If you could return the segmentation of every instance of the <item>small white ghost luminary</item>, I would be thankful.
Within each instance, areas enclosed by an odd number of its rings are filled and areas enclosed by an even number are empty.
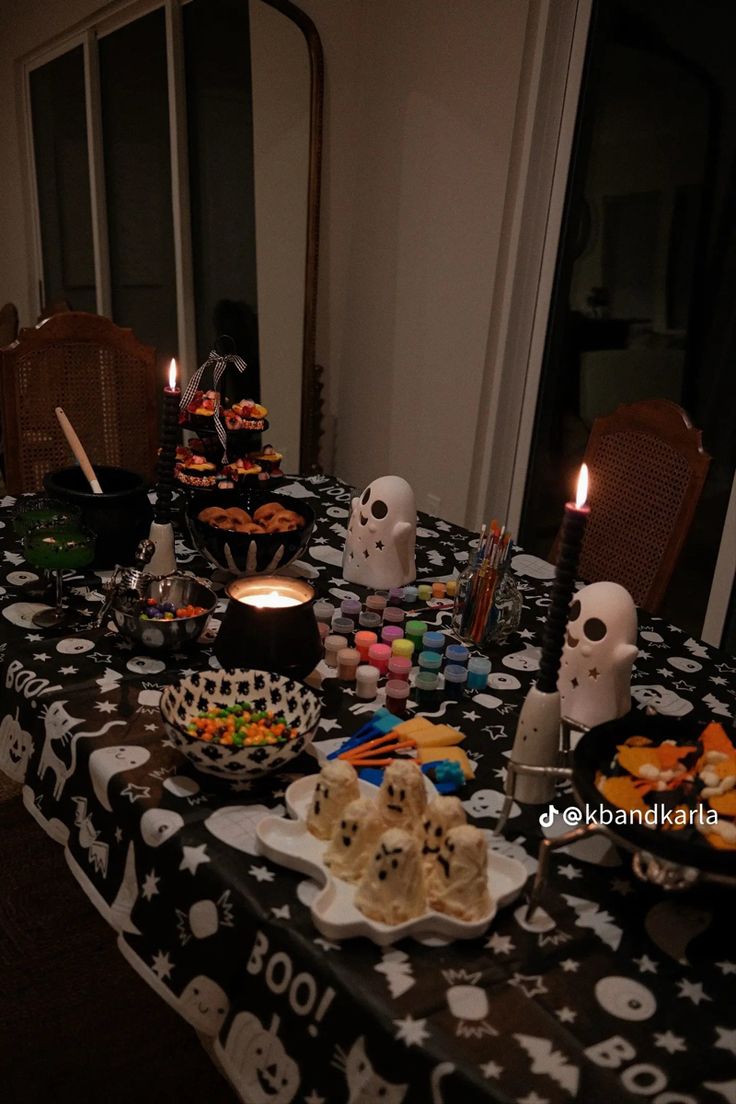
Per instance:
[[[386,589],[402,586],[413,581],[416,576],[415,556],[416,526],[417,521],[415,497],[411,487],[403,478],[396,476],[385,476],[372,481],[359,498],[353,498],[348,531],[343,556],[343,578],[376,589]]]
[[[558,683],[562,716],[571,721],[589,727],[619,718],[631,709],[631,670],[637,655],[637,615],[633,600],[626,589],[614,582],[597,582],[580,589],[571,604]]]

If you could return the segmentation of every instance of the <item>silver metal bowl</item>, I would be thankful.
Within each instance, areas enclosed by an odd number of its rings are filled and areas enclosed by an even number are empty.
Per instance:
[[[169,620],[141,620],[139,609],[131,607],[122,596],[116,595],[110,608],[110,615],[122,636],[151,650],[177,650],[183,646],[197,641],[205,630],[217,603],[217,597],[212,588],[203,581],[182,573],[175,573],[165,576],[151,576],[143,586],[143,597],[155,598],[158,603],[173,602],[177,608],[188,605],[204,607],[204,613],[192,617]]]

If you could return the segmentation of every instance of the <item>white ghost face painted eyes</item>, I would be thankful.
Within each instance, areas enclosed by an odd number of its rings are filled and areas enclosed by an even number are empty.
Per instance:
[[[381,844],[378,851],[375,856],[375,860],[376,864],[379,868],[377,876],[380,881],[385,881],[391,874],[399,869],[401,860],[405,854],[404,848],[400,846],[395,848],[388,848],[385,844]]]

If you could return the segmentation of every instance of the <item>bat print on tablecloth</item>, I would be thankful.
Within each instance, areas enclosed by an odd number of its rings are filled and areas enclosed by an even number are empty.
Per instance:
[[[79,740],[101,736],[115,726],[126,725],[123,720],[109,721],[100,729],[94,732],[72,732],[76,726],[84,723],[84,719],[72,717],[66,710],[66,702],[54,701],[48,705],[43,715],[45,735],[38,768],[38,776],[41,781],[49,769],[55,776],[53,795],[56,800],[60,800],[65,785],[76,769],[77,745]]]
[[[88,805],[85,797],[75,797],[71,799],[76,807],[74,822],[79,831],[78,841],[80,847],[88,853],[88,860],[96,872],[106,877],[108,868],[109,850],[109,845],[100,840],[100,832],[93,826],[92,817],[87,812]]]

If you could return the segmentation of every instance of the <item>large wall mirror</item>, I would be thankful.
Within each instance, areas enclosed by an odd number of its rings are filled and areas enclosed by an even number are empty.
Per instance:
[[[218,337],[225,335],[249,366],[238,397],[255,397],[270,407],[270,441],[285,454],[285,467],[306,472],[317,469],[320,426],[319,388],[314,362],[321,149],[323,70],[321,44],[311,20],[289,0],[184,0],[168,10],[154,0],[131,19],[124,9],[72,35],[28,63],[28,122],[35,197],[39,308],[54,301],[108,315],[157,348],[162,362],[178,354],[187,376],[204,360]]]

